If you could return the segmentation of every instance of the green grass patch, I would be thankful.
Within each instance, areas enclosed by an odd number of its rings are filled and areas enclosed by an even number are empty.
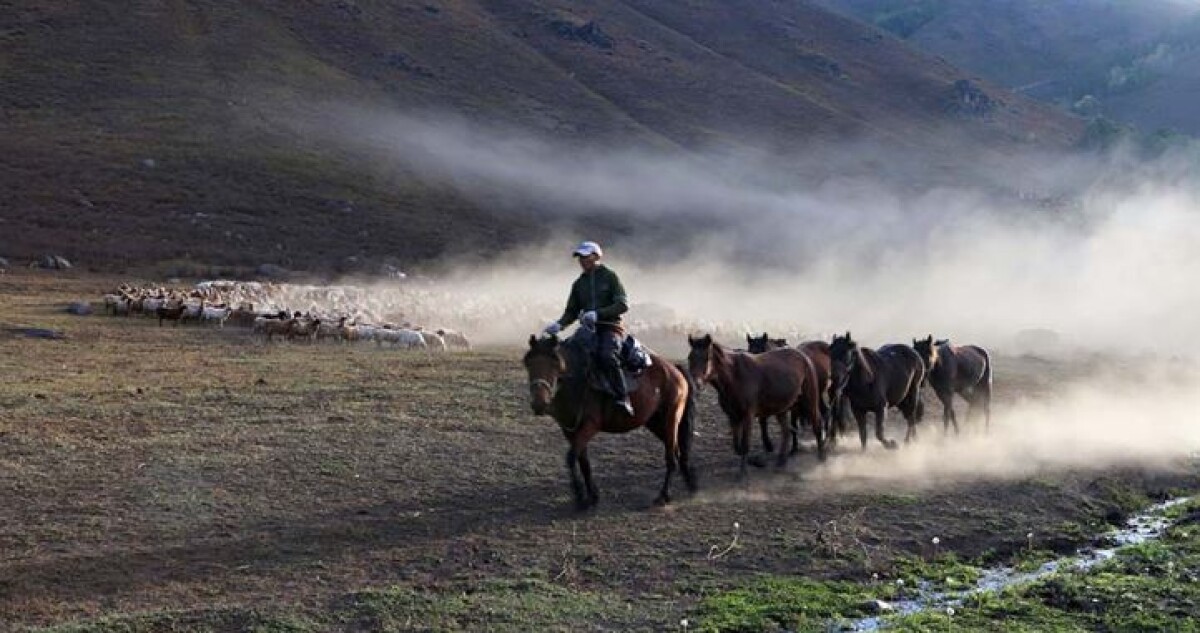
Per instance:
[[[900,507],[916,505],[922,502],[922,498],[916,494],[894,493],[886,493],[875,496],[875,501],[881,505],[895,507]]]
[[[86,622],[31,630],[40,633],[161,633],[211,631],[245,631],[253,633],[307,633],[323,630],[311,621],[291,615],[269,614],[254,610],[229,609],[199,612],[187,612],[169,611],[109,617]]]
[[[1045,563],[1061,558],[1062,555],[1050,550],[1035,548],[1033,549],[1024,549],[1018,554],[1013,562],[1012,567],[1019,572],[1032,572],[1037,570],[1042,567]]]
[[[871,614],[870,604],[874,599],[891,600],[896,594],[896,585],[885,583],[873,586],[841,581],[818,581],[809,579],[769,577],[758,580],[743,588],[718,593],[703,599],[698,612],[698,631],[747,632],[786,630],[824,630],[842,620],[865,617]]]
[[[501,631],[572,630],[604,624],[619,627],[626,623],[629,609],[624,602],[616,598],[571,589],[536,579],[487,581],[470,587],[436,591],[408,586],[397,586],[352,594],[340,619],[345,623],[373,631],[388,632],[420,630],[478,630]]]
[[[1179,525],[1169,529],[1162,539],[1122,549],[1113,559],[1085,572],[1059,574],[1025,587],[1017,587],[995,594],[972,597],[951,612],[945,609],[892,619],[896,631],[971,630],[980,631],[1200,631],[1200,532],[1195,525]]]
[[[1108,501],[1116,505],[1120,512],[1127,515],[1143,509],[1150,505],[1152,501],[1143,491],[1137,490],[1125,482],[1110,481],[1104,485],[1104,491]]]
[[[899,558],[894,564],[894,577],[903,581],[903,587],[909,588],[924,587],[934,591],[958,591],[967,589],[975,585],[981,574],[980,568],[961,560],[953,553],[944,553],[929,560],[913,557]]]

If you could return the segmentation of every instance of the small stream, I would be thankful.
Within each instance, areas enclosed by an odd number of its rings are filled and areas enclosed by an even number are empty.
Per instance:
[[[1019,571],[1011,567],[1001,567],[984,570],[974,587],[966,590],[941,592],[933,591],[928,584],[917,587],[917,597],[887,603],[887,610],[875,616],[854,621],[841,630],[860,631],[875,631],[887,628],[887,618],[914,614],[927,611],[943,611],[960,607],[965,600],[975,595],[998,592],[1007,588],[1025,585],[1060,572],[1085,571],[1114,557],[1121,549],[1159,538],[1172,523],[1164,514],[1165,510],[1190,501],[1191,497],[1174,499],[1155,505],[1128,520],[1125,527],[1103,534],[1098,541],[1112,546],[1101,548],[1085,548],[1070,556],[1047,562],[1035,571]]]

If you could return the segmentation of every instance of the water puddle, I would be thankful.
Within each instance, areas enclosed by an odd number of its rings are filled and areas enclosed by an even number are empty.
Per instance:
[[[856,631],[875,631],[887,628],[887,618],[929,611],[947,612],[960,607],[966,599],[981,594],[998,592],[1007,588],[1025,585],[1060,572],[1085,571],[1114,557],[1121,549],[1159,538],[1173,522],[1163,515],[1166,510],[1189,501],[1190,497],[1170,500],[1153,506],[1128,520],[1125,527],[1104,534],[1097,540],[1108,547],[1082,549],[1073,555],[1045,563],[1034,571],[1019,571],[1008,566],[984,570],[974,587],[966,590],[941,592],[935,591],[927,584],[916,587],[916,597],[878,605],[884,613],[852,622],[843,630]]]

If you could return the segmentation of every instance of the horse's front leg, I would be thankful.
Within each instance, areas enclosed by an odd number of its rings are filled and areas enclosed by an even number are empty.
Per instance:
[[[868,411],[852,405],[852,413],[856,421],[858,427],[862,451],[867,450],[868,437],[866,416]]]
[[[570,482],[577,509],[586,509],[587,505],[587,501],[583,484],[577,471],[578,458],[575,448],[573,446],[566,452],[566,465],[568,469],[569,477]]]
[[[890,440],[885,437],[884,429],[885,425],[887,404],[883,404],[876,407],[874,412],[876,428],[876,438],[888,449],[896,449],[898,445],[894,440]]]
[[[587,495],[586,506],[594,506],[598,504],[599,499],[598,490],[593,480],[589,454],[586,445],[578,454],[579,465],[582,475]]]
[[[831,446],[836,436],[833,430],[832,413],[832,407],[826,397],[823,394],[818,401],[818,411],[821,417],[821,427],[825,444]]]
[[[598,501],[598,491],[593,480],[588,447],[589,441],[599,432],[599,422],[593,419],[586,418],[580,422],[580,426],[571,438],[572,448],[568,458],[573,454],[578,464],[579,470],[582,475],[582,487],[572,471],[572,486],[575,494],[577,507],[583,509],[596,505]]]

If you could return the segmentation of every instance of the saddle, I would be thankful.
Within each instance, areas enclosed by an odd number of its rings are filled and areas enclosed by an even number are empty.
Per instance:
[[[631,335],[627,335],[622,342],[619,351],[622,372],[624,376],[627,392],[631,394],[636,392],[640,383],[639,378],[653,363],[649,350],[639,341]],[[587,378],[589,386],[609,395],[615,395],[615,391],[611,387],[601,371],[587,371]]]

